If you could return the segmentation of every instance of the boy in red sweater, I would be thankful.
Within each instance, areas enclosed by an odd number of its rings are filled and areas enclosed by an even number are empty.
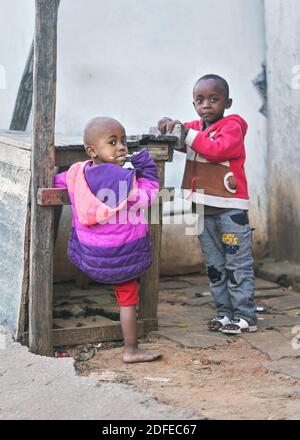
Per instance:
[[[252,229],[249,224],[248,215],[249,200],[246,175],[244,170],[245,154],[244,138],[247,131],[247,123],[238,115],[223,116],[225,111],[231,107],[233,101],[229,97],[229,88],[225,79],[217,75],[205,75],[196,82],[193,91],[193,103],[196,111],[201,119],[183,124],[186,136],[185,141],[186,146],[182,151],[186,152],[187,157],[182,187],[185,195],[192,198],[193,205],[199,203],[204,205],[204,229],[198,236],[205,259],[211,289],[217,309],[217,315],[208,322],[208,328],[213,331],[220,331],[231,334],[257,331],[256,308],[254,297],[254,276],[252,252]],[[162,133],[171,132],[176,124],[182,123],[165,117],[158,122],[158,127]],[[203,189],[205,193],[199,193],[197,189]]]

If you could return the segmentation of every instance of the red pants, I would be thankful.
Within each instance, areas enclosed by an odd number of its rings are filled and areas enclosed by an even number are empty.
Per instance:
[[[121,284],[113,285],[115,292],[118,304],[121,306],[126,307],[139,304],[138,303],[138,287],[137,280],[135,279]]]

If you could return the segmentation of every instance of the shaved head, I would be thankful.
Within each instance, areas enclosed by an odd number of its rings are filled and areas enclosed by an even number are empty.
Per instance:
[[[112,163],[123,166],[126,160],[126,156],[128,153],[125,128],[115,119],[108,117],[95,117],[86,124],[83,137],[84,145],[86,152],[92,160],[94,164],[108,163]]]
[[[92,146],[96,144],[99,137],[106,135],[110,132],[112,128],[117,128],[125,130],[123,126],[116,120],[112,118],[108,117],[95,117],[88,122],[85,127],[84,132],[83,140],[85,146]]]

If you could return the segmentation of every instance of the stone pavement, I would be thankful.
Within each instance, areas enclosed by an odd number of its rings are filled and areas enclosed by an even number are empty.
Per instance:
[[[300,264],[292,263],[288,261],[279,261],[273,258],[268,257],[260,261],[255,261],[255,266],[256,274],[261,277],[268,280],[278,283],[284,287],[291,286],[295,291],[300,292]]]
[[[140,419],[202,419],[201,415],[188,410],[183,410],[159,403],[150,395],[122,383],[102,383],[91,377],[80,377],[75,374],[73,359],[67,358],[57,359],[37,356],[30,353],[27,348],[15,343],[0,331],[0,419],[113,419],[117,420]],[[300,380],[300,294],[273,282],[256,279],[256,304],[265,308],[264,312],[258,314],[258,332],[239,336],[230,336],[219,333],[208,332],[206,322],[215,315],[215,309],[206,277],[194,274],[190,275],[162,278],[160,282],[159,321],[159,330],[151,333],[162,339],[166,338],[188,348],[205,349],[211,347],[226,346],[241,337],[258,350],[267,355],[269,359],[261,361],[264,368],[272,372],[277,372]],[[118,320],[118,309],[116,305],[113,292],[110,288],[101,289],[91,286],[87,291],[73,288],[67,293],[65,285],[57,286],[55,298],[55,325],[61,326],[65,317],[78,322],[82,321],[82,309],[90,310],[95,317],[99,310]],[[6,349],[2,346],[5,337]]]
[[[153,335],[171,340],[178,343],[187,348],[205,348],[217,346],[225,346],[240,337],[245,338],[250,344],[270,357],[270,361],[265,365],[269,370],[282,372],[283,368],[291,372],[293,377],[299,378],[300,372],[300,333],[300,293],[294,291],[289,287],[284,287],[272,281],[256,278],[256,285],[255,296],[257,305],[264,307],[264,313],[258,313],[258,332],[239,336],[224,335],[220,332],[210,332],[207,328],[207,321],[215,315],[215,308],[208,284],[208,278],[199,274],[161,277],[160,283],[159,306],[158,310],[159,322],[159,330],[151,333]],[[83,325],[91,319],[95,319],[94,314],[105,312],[105,316],[119,320],[118,309],[112,288],[108,286],[96,287],[92,285],[87,290],[78,289],[73,287],[66,295],[66,285],[58,286],[56,290],[55,326],[64,325],[61,318],[69,316],[73,326],[75,321]],[[80,320],[80,315],[83,310],[88,311],[92,315]]]
[[[220,332],[211,332],[207,330],[206,321],[215,315],[215,309],[212,298],[209,292],[207,278],[199,275],[192,275],[168,278],[163,278],[160,283],[159,324],[159,330],[152,333],[158,336],[165,337],[182,345],[189,348],[205,348],[228,344],[240,336],[254,347],[269,356],[270,361],[263,363],[264,367],[271,371],[283,373],[291,377],[300,378],[300,293],[293,291],[289,288],[284,288],[276,283],[257,278],[255,296],[257,305],[264,307],[264,313],[258,313],[258,332],[239,336],[224,335]]]

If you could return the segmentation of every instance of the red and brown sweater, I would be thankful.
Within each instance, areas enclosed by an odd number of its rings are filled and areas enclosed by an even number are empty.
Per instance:
[[[187,154],[185,170],[182,185],[184,196],[196,203],[201,203],[207,206],[211,206],[219,208],[231,208],[248,209],[249,205],[249,199],[247,187],[247,181],[245,173],[244,166],[246,156],[245,151],[244,140],[247,130],[247,124],[239,115],[230,115],[219,120],[209,127],[202,131],[202,121],[198,120],[185,123],[185,127],[190,128],[185,141],[186,147],[181,150]]]

